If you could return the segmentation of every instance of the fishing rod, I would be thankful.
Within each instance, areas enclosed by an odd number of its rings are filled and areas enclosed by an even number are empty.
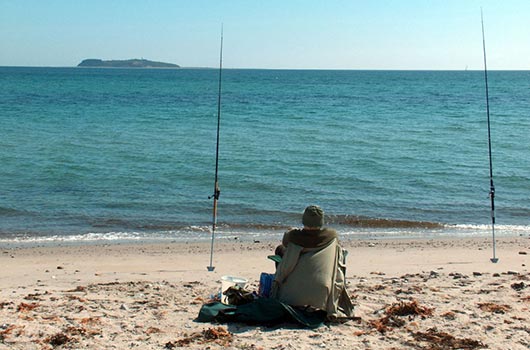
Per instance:
[[[484,27],[483,12],[481,7],[481,19],[482,31],[483,47],[484,69],[485,87],[486,103],[487,121],[488,139],[489,161],[489,166],[490,188],[489,195],[491,203],[491,217],[492,227],[493,249],[493,257],[490,259],[492,263],[497,263],[499,259],[496,256],[495,224],[495,205],[494,201],[495,195],[495,190],[493,178],[492,155],[491,138],[490,115],[489,100],[488,83],[485,40]]]
[[[220,60],[219,67],[218,95],[217,123],[216,153],[215,170],[214,193],[213,195],[208,197],[209,199],[213,198],[213,208],[212,229],[211,242],[210,263],[208,267],[207,266],[208,271],[214,271],[215,267],[213,265],[213,255],[214,247],[215,233],[217,222],[217,203],[219,199],[220,194],[220,190],[218,180],[219,156],[220,125],[221,115],[221,95],[222,69],[223,47],[223,26],[221,29]]]

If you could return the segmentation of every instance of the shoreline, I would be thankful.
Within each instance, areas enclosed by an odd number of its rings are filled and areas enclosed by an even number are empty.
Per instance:
[[[260,272],[274,272],[274,263],[267,258],[279,241],[242,241],[216,242],[213,263],[215,270],[208,273],[210,242],[139,244],[111,244],[0,249],[0,263],[4,267],[0,279],[0,349],[54,349],[61,340],[66,348],[124,348],[161,349],[182,341],[191,341],[185,346],[192,349],[296,349],[407,348],[414,342],[418,349],[428,349],[425,338],[449,334],[459,341],[467,340],[487,345],[489,349],[524,349],[528,347],[530,295],[530,274],[529,269],[530,237],[502,237],[497,240],[498,264],[490,263],[491,240],[482,238],[401,239],[397,240],[343,239],[342,244],[348,250],[347,269],[348,292],[353,297],[356,315],[360,320],[308,330],[289,324],[271,327],[236,324],[203,324],[194,321],[202,304],[219,291],[221,275],[243,276],[249,280],[248,290],[257,290]],[[399,322],[385,330],[375,327],[391,304],[414,302],[424,308],[433,309],[432,315],[400,317]],[[208,340],[199,334],[220,327],[231,335],[224,343]],[[497,305],[499,312],[487,311]]]
[[[0,235],[0,249],[63,246],[121,245],[126,244],[174,244],[205,243],[211,241],[210,227],[205,227],[200,229],[176,231],[114,232],[100,232],[72,234],[8,234]],[[353,240],[386,240],[465,239],[491,239],[491,225],[446,225],[441,228],[425,228],[417,227],[404,229],[399,227],[359,227],[354,229],[343,226],[332,225],[344,241]],[[283,233],[290,229],[288,226],[272,229],[264,229],[260,225],[256,229],[220,228],[216,231],[216,242],[237,242],[274,241],[281,240]],[[502,225],[496,228],[496,238],[501,239],[515,237],[530,237],[530,226]]]

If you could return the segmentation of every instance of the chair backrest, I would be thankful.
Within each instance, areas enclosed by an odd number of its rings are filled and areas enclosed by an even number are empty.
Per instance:
[[[353,307],[345,289],[345,256],[344,251],[340,246],[336,238],[322,248],[307,249],[292,243],[288,245],[284,256],[277,268],[276,275],[272,289],[272,296],[285,303],[295,306],[311,306],[326,311],[329,318],[345,317],[353,315]],[[350,304],[352,310],[347,310]],[[341,301],[345,306],[341,306]]]

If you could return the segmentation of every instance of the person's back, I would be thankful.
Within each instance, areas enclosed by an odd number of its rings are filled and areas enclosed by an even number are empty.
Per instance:
[[[285,234],[281,245],[276,250],[276,254],[282,256],[282,261],[278,264],[272,291],[272,296],[285,303],[295,306],[309,306],[326,311],[329,318],[346,317],[353,317],[353,306],[345,288],[345,254],[339,243],[337,234],[335,230],[323,228],[324,214],[318,206],[308,206],[304,212],[303,219],[304,229],[294,229]]]

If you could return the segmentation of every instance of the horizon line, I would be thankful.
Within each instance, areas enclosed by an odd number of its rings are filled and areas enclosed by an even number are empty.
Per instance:
[[[470,68],[456,69],[447,68],[443,69],[429,68],[404,68],[400,69],[386,68],[266,68],[244,67],[245,68],[237,67],[223,67],[223,70],[287,70],[310,71],[483,71],[483,68],[469,69]],[[88,69],[119,69],[144,70],[148,69],[159,70],[175,70],[198,69],[216,70],[219,67],[189,67],[185,66],[173,67],[90,67],[68,66],[50,66],[42,65],[44,66],[32,65],[0,65],[0,68],[65,68]],[[512,68],[510,69],[488,69],[488,71],[530,71],[530,68],[522,69],[524,68]]]

